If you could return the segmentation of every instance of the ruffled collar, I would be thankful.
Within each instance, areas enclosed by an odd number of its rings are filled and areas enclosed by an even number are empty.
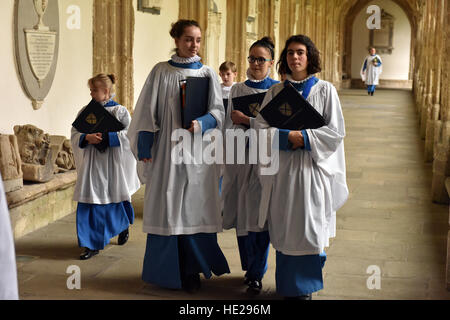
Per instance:
[[[117,95],[114,92],[109,99],[101,102],[99,102],[102,106],[107,107],[115,106],[119,104],[112,99]]]
[[[286,75],[286,78],[285,83],[291,83],[292,85],[297,91],[302,92],[303,97],[306,99],[308,96],[312,87],[320,80],[313,75],[311,75],[304,79],[300,81],[296,81],[292,79],[291,75]]]
[[[306,78],[302,80],[299,81],[293,80],[292,75],[288,74],[286,74],[286,80],[290,80],[288,81],[294,84],[303,84],[305,83],[310,79],[314,77],[314,75],[310,75]]]
[[[248,81],[254,82],[255,83],[259,83],[264,81],[269,77],[271,69],[269,68],[267,73],[265,77],[261,80],[257,80],[252,77],[250,72],[250,68],[249,70],[248,68],[246,73]]]
[[[202,58],[197,55],[193,57],[186,58],[184,57],[180,57],[176,54],[173,54],[171,58],[172,61],[178,64],[189,64],[199,62],[201,59]]]
[[[188,69],[200,69],[204,66],[203,65],[200,60],[201,60],[201,57],[197,56],[197,55],[193,57],[187,58],[180,57],[176,54],[171,57],[172,58],[168,62],[171,66],[179,68]]]

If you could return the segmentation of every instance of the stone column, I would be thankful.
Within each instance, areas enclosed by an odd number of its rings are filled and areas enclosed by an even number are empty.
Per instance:
[[[210,5],[208,9],[208,19],[206,33],[206,38],[204,42],[205,61],[208,61],[208,65],[214,69],[218,72],[221,61],[219,61],[220,42],[219,42],[222,31],[221,27],[222,15],[218,10],[216,5],[215,5],[214,1],[210,1]]]
[[[246,26],[249,9],[249,0],[227,0],[227,31],[226,36],[227,40],[227,44],[234,44],[232,45],[227,45],[226,50],[226,60],[229,60],[235,63],[237,68],[238,74],[236,81],[244,81],[246,77],[247,62],[246,58],[248,54],[247,45],[247,26]]]
[[[436,121],[439,125],[435,140],[434,151],[432,186],[432,197],[433,201],[441,203],[449,203],[449,198],[445,186],[445,179],[450,176],[450,93],[448,88],[448,84],[450,80],[450,62],[447,58],[450,54],[450,6],[446,0],[443,5],[440,9],[444,13],[442,33],[443,37],[443,50],[442,69],[440,85],[441,86],[440,95],[440,102],[439,115],[440,121]]]
[[[125,106],[131,113],[134,106],[133,57],[134,21],[133,0],[94,0],[93,39],[93,71],[94,75],[102,72],[107,74],[114,73],[118,79],[116,86],[116,101]]]
[[[444,20],[444,15],[442,9],[444,5],[443,0],[434,0],[433,14],[434,36],[431,40],[431,64],[430,69],[432,70],[431,87],[431,100],[429,105],[427,105],[427,117],[425,133],[425,161],[429,162],[433,161],[434,153],[434,146],[438,136],[440,128],[439,118],[440,108],[441,70],[441,66],[443,58],[443,44],[444,36],[443,32]]]

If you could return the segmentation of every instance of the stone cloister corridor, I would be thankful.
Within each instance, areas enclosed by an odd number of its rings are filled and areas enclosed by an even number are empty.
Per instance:
[[[326,251],[328,256],[324,271],[324,289],[312,297],[316,299],[450,299],[450,291],[446,290],[446,260],[448,221],[448,205],[432,203],[430,190],[432,165],[424,160],[424,145],[418,132],[419,122],[412,91],[379,89],[373,97],[368,97],[364,90],[344,89],[339,91],[346,124],[345,146],[348,184],[351,197],[337,215],[337,234]],[[202,281],[202,289],[194,295],[144,284],[141,277],[146,235],[142,231],[142,191],[133,198],[137,219],[131,229],[130,240],[124,247],[118,246],[115,238],[98,256],[86,261],[77,260],[81,249],[77,246],[75,213],[16,240],[16,249],[20,299],[193,299],[197,300],[220,299],[248,299],[243,281],[234,229],[218,235],[220,245],[230,265],[231,274]],[[269,258],[269,268],[263,280],[263,290],[259,299],[281,299],[275,293],[275,270],[274,251],[271,247]],[[79,266],[81,271],[81,290],[69,290],[66,284],[69,274],[65,272],[70,265]],[[373,273],[371,266],[381,271],[380,287],[370,290],[367,285],[368,279]]]

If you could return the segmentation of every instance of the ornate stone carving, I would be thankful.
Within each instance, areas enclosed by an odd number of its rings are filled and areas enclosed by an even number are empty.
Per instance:
[[[54,171],[52,159],[52,154],[50,146],[50,139],[49,135],[44,133],[44,131],[32,125],[26,125],[22,126],[16,125],[14,128],[14,132],[18,143],[20,155],[22,162],[23,179],[28,181],[43,182],[50,181],[53,177],[53,171]]]
[[[75,163],[74,156],[70,140],[63,136],[51,136],[50,139],[55,149],[56,153],[55,159],[54,163],[55,173],[67,172],[67,171],[75,169]]]
[[[19,148],[17,143],[17,139],[15,135],[0,135],[0,170],[3,181],[4,188],[6,193],[10,192],[15,191],[23,187],[23,173],[21,168],[21,164],[22,164],[19,152]]]

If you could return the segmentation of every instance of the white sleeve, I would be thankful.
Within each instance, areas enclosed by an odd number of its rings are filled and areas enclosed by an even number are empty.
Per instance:
[[[341,144],[345,136],[345,124],[340,102],[336,89],[332,84],[329,84],[322,89],[324,90],[323,95],[324,110],[323,115],[326,125],[316,129],[306,129],[311,147],[311,154],[314,160],[318,162],[327,158],[335,152]]]
[[[160,83],[161,73],[157,64],[153,69],[148,76],[142,89],[134,110],[133,118],[132,119],[127,132],[131,149],[137,160],[137,151],[138,136],[140,131],[157,132],[160,130],[160,121],[158,111],[158,92]]]

